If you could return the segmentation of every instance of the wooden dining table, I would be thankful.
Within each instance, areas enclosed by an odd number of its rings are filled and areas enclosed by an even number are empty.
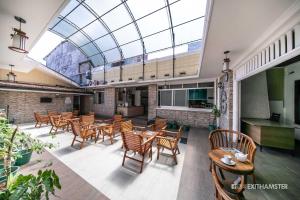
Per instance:
[[[208,155],[211,160],[212,161],[214,166],[216,166],[225,171],[235,174],[239,176],[238,180],[239,184],[239,187],[233,190],[238,194],[242,194],[245,188],[245,184],[247,183],[247,176],[253,173],[255,168],[253,163],[248,160],[244,162],[238,161],[235,157],[234,153],[234,149],[231,150],[227,148],[216,148],[218,149],[213,149],[208,152]],[[235,163],[235,165],[229,165],[222,162],[221,159],[226,155],[232,156],[232,159]]]

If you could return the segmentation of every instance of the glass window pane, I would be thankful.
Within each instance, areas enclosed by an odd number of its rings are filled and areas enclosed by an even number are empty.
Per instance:
[[[60,20],[58,17],[56,18],[50,22],[48,28],[50,28],[50,29],[54,27],[52,26],[55,26]]]
[[[83,31],[89,35],[92,39],[95,39],[104,35],[108,33],[104,26],[103,27],[102,23],[97,20],[97,21],[94,22],[87,26],[88,27],[83,28]]]
[[[174,106],[186,106],[186,90],[174,90]]]
[[[140,38],[139,37],[136,27],[135,28],[134,24],[131,24],[114,32],[113,33],[117,40],[119,44],[120,45],[133,41]]]
[[[99,0],[86,0],[85,3],[89,6],[100,16],[101,16],[116,6],[122,2],[119,0],[101,0],[99,3]]]
[[[168,56],[173,55],[173,49],[171,48],[169,49],[167,49],[155,52],[148,54],[148,60],[159,58]]]
[[[202,18],[197,20],[196,20],[180,26],[174,28],[175,40],[175,44],[177,45],[189,42],[203,38],[202,37],[203,33],[204,19]]]
[[[92,62],[95,67],[99,66],[104,64],[104,60],[102,56],[99,54],[91,57],[88,58],[92,61]]]
[[[170,27],[167,10],[165,9],[163,9],[150,15],[142,19],[137,21],[137,23],[141,32],[142,36],[144,37],[146,36],[157,32],[168,28]]]
[[[125,45],[123,46],[121,46],[122,51],[125,58],[129,58],[135,56],[143,54],[143,50],[142,45],[140,40],[136,41]]]
[[[102,17],[102,19],[107,25],[110,29],[111,31],[116,30],[116,29],[129,23],[133,21],[132,20],[128,12],[124,6],[125,5],[120,5],[115,9],[111,11]]]
[[[172,106],[172,90],[164,90],[160,91],[160,105],[163,106]]]
[[[72,22],[77,26],[80,28],[86,25],[91,22],[91,21],[96,19],[94,15],[88,10],[84,7],[82,6],[78,6],[73,12],[69,14],[66,18]]]
[[[183,44],[185,45],[176,46],[175,49],[175,54],[185,53],[188,52],[188,44]]]
[[[57,32],[66,37],[67,37],[74,33],[77,29],[68,23],[64,21],[62,21],[54,27],[53,30]]]
[[[128,5],[136,20],[156,10],[165,6],[165,1],[163,0],[151,0],[146,1],[136,0],[131,0],[127,2]]]
[[[151,52],[156,50],[160,50],[160,49],[172,47],[171,39],[170,30],[168,30],[163,32],[151,36],[146,38],[144,38],[144,42],[145,46],[147,52]]]
[[[119,50],[116,48],[108,51],[104,52],[103,52],[106,58],[108,63],[109,63],[121,60],[121,58]]]
[[[106,35],[106,36],[100,38],[96,40],[95,41],[95,42],[102,51],[108,50],[116,47],[116,45],[113,39],[110,35]]]
[[[174,26],[188,21],[205,15],[206,4],[206,0],[182,0],[180,1],[175,3],[170,6],[171,13],[172,17],[172,21]]]
[[[61,12],[60,15],[63,16],[67,15],[70,11],[74,9],[79,3],[75,0],[71,0]]]
[[[81,46],[89,42],[89,39],[84,35],[80,32],[78,32],[76,33],[69,38],[71,40],[76,44],[79,46]]]
[[[97,48],[91,43],[88,44],[81,47],[81,49],[88,55],[86,56],[91,56],[97,54],[98,52]]]

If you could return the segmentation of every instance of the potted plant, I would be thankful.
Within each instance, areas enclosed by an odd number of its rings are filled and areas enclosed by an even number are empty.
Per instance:
[[[217,129],[217,118],[219,118],[221,114],[220,110],[218,109],[216,105],[214,105],[212,109],[213,120],[212,123],[210,123],[208,127],[209,131],[213,131],[213,130]]]

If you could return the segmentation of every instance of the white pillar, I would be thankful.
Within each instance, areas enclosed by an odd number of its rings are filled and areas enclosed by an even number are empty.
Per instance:
[[[240,122],[239,124],[240,119],[239,114],[239,83],[236,79],[236,75],[234,71],[233,77],[234,75],[233,80],[233,125],[232,129],[236,131],[239,131],[240,127],[239,126]]]

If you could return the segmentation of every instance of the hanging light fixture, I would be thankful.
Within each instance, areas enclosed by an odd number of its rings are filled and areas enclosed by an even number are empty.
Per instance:
[[[13,28],[14,33],[12,34],[11,35],[12,42],[12,46],[9,46],[8,48],[14,51],[21,53],[27,53],[29,52],[25,49],[26,41],[29,38],[25,35],[27,34],[21,30],[21,24],[26,22],[23,18],[15,16],[15,20],[17,20],[20,24],[19,29],[15,28]]]
[[[9,65],[11,69],[11,70],[7,75],[7,77],[8,81],[13,82],[15,82],[16,75],[12,72],[12,67],[14,67],[14,65],[10,64]]]
[[[230,51],[226,51],[224,52],[225,56],[223,64],[223,68],[222,72],[225,73],[229,72],[230,71],[229,67],[230,59],[228,57],[228,53],[229,55]]]

